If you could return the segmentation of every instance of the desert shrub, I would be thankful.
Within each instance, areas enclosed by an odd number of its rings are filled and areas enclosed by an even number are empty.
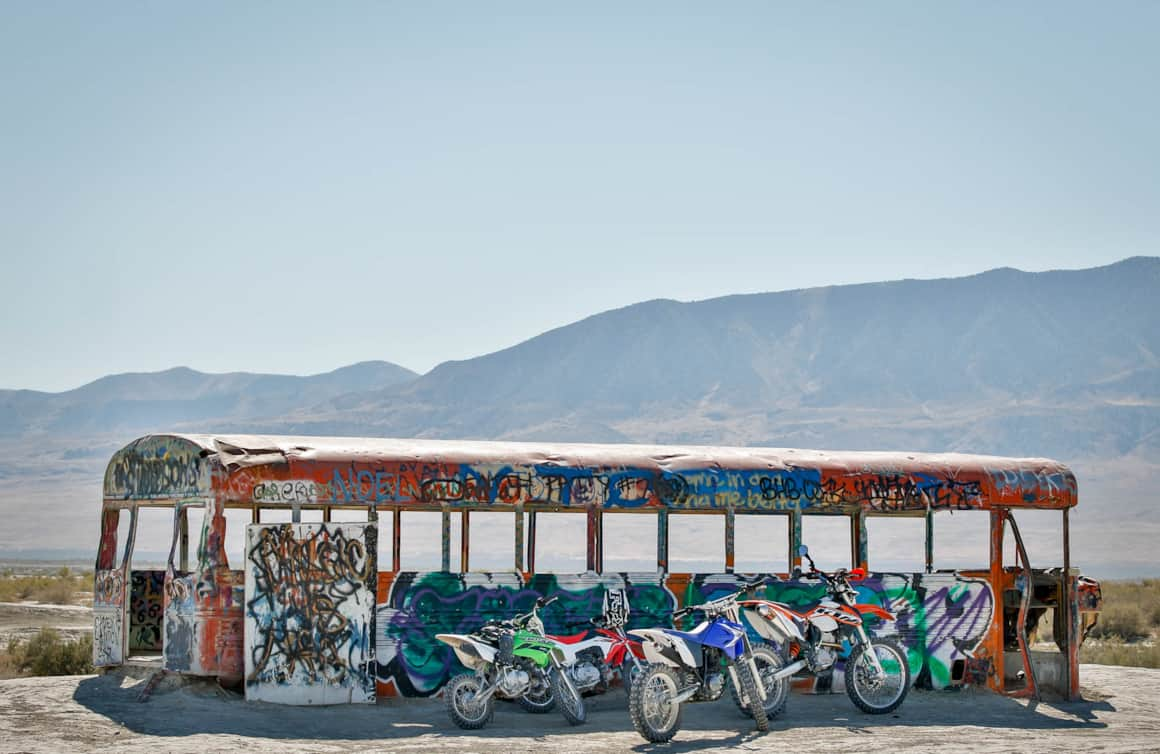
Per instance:
[[[0,601],[26,601],[30,600],[52,604],[73,604],[76,600],[78,592],[92,591],[92,578],[74,574],[66,567],[61,569],[55,575],[13,576],[0,577]]]
[[[1134,605],[1140,609],[1145,620],[1152,625],[1160,625],[1160,579],[1145,579],[1138,581],[1113,581],[1101,582],[1101,587],[1105,608],[1112,608],[1117,606]]]
[[[8,643],[6,649],[0,649],[0,679],[4,679],[16,677],[20,674],[19,663],[21,657],[19,641],[12,639]]]
[[[32,599],[42,603],[66,605],[71,604],[75,601],[78,589],[74,579],[54,580],[42,586],[33,592]]]
[[[1109,638],[1113,637],[1126,641],[1135,641],[1148,636],[1147,622],[1142,609],[1139,604],[1129,603],[1113,604],[1109,605],[1105,600],[1105,606],[1099,617],[1097,625],[1092,629],[1090,636],[1094,638]]]
[[[42,629],[25,644],[15,644],[10,641],[9,652],[16,660],[16,667],[19,672],[40,676],[89,674],[93,672],[92,657],[92,640],[90,635],[73,641],[63,639],[58,631],[48,627]]]

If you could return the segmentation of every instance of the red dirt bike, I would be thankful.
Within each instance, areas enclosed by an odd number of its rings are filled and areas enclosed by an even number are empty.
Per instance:
[[[846,643],[851,646],[844,668],[846,692],[855,705],[868,714],[884,714],[894,710],[904,701],[910,686],[910,672],[905,651],[893,640],[869,636],[864,626],[866,615],[893,622],[894,614],[876,605],[857,603],[857,590],[849,583],[866,577],[863,569],[840,569],[830,574],[817,569],[806,547],[802,546],[799,552],[810,563],[810,570],[798,578],[817,578],[825,584],[828,597],[804,614],[798,613],[782,603],[756,599],[740,601],[745,616],[754,630],[779,650],[782,662],[758,668],[764,680],[767,676],[788,686],[788,678],[801,670],[816,675],[832,671]],[[784,709],[786,693],[767,694],[767,715],[771,717]]]
[[[594,634],[588,631],[572,635],[545,635],[559,644],[565,655],[564,663],[565,671],[575,687],[583,693],[601,693],[609,689],[614,670],[619,670],[626,692],[631,690],[632,681],[645,669],[644,655],[640,642],[629,637],[624,630],[630,611],[627,595],[623,590],[611,590],[605,593],[602,615],[589,621],[594,627]]]

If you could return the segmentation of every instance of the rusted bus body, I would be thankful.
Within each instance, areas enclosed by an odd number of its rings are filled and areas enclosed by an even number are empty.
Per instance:
[[[785,515],[789,557],[766,596],[804,608],[822,597],[817,584],[792,579],[804,516],[825,515],[849,519],[850,563],[869,569],[859,600],[888,607],[899,616],[895,624],[873,630],[897,633],[909,651],[913,676],[934,687],[979,683],[1004,693],[1037,693],[1041,688],[1078,696],[1077,652],[1086,619],[1099,610],[1091,585],[1069,568],[1066,517],[1078,500],[1074,474],[1054,461],[949,454],[847,453],[779,449],[182,435],[151,435],[116,453],[106,475],[97,580],[95,658],[104,667],[123,662],[137,626],[130,553],[140,507],[172,506],[174,522],[168,569],[162,574],[160,635],[166,669],[246,681],[247,696],[291,703],[369,701],[382,694],[432,695],[456,669],[454,657],[433,635],[473,629],[481,620],[515,614],[541,594],[562,597],[545,616],[551,630],[574,630],[574,623],[598,613],[605,589],[626,588],[631,599],[633,628],[666,624],[674,610],[771,575],[735,573],[734,540],[738,519],[746,515]],[[931,565],[933,520],[943,511],[989,511],[992,557],[973,571],[934,571]],[[926,569],[917,573],[876,573],[865,521],[873,516],[926,518]],[[669,513],[723,517],[724,559],[714,573],[672,573],[669,568]],[[1014,518],[1024,509],[1059,510],[1063,525],[1064,569],[1032,569],[1024,557],[1013,567],[1002,564],[1003,538],[1018,532]],[[652,515],[656,522],[656,571],[612,574],[603,568],[603,527],[607,515]],[[584,573],[541,573],[535,568],[536,513],[573,512],[586,520]],[[473,511],[511,513],[514,558],[509,571],[471,572],[468,533]],[[400,515],[404,510],[442,513],[442,569],[435,571],[401,570]],[[245,563],[229,563],[224,549],[227,509],[251,510]],[[1033,651],[1026,628],[1047,608],[1055,609],[1056,653]],[[260,524],[258,510],[320,511],[318,523]],[[116,528],[119,509],[130,513],[129,534],[118,565]],[[367,523],[333,522],[333,510],[365,509]],[[200,536],[195,563],[180,562],[182,537]],[[205,508],[203,531],[187,532],[185,510]],[[376,562],[378,537],[390,540],[390,562]],[[811,682],[817,692],[842,681],[838,676]],[[452,542],[452,518],[458,516],[462,540]],[[450,570],[457,549],[461,571]],[[310,620],[326,630],[306,630]]]

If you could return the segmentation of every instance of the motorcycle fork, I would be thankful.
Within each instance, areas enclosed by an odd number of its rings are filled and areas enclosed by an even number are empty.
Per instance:
[[[871,664],[878,676],[884,675],[884,670],[863,625],[857,625],[856,630],[860,640],[865,648],[863,655],[865,656],[868,654],[871,660]]]
[[[727,669],[731,681],[745,702],[747,703],[751,700],[746,699],[736,671],[736,662],[746,662],[752,678],[760,701],[764,702],[767,698],[764,683],[759,675],[747,636],[744,641],[744,650],[742,656],[727,665]]]
[[[580,693],[572,682],[565,667],[553,655],[552,660],[552,665],[555,671],[560,677],[562,681],[576,698],[580,698]]]

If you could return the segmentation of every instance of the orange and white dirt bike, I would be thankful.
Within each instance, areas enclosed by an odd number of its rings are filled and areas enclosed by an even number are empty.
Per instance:
[[[799,552],[810,564],[810,572],[798,574],[799,578],[817,578],[825,584],[828,597],[803,614],[796,612],[783,603],[754,599],[739,602],[747,619],[756,632],[778,649],[783,666],[773,672],[776,679],[787,679],[800,672],[817,675],[832,671],[846,646],[850,646],[844,669],[846,691],[855,705],[868,714],[883,714],[895,710],[904,700],[910,688],[910,674],[906,653],[894,640],[869,635],[864,625],[867,616],[893,621],[894,615],[880,606],[857,603],[857,590],[849,583],[866,577],[863,569],[840,569],[829,574],[817,569],[806,547],[802,546]],[[775,714],[785,707],[780,708],[769,712]]]

